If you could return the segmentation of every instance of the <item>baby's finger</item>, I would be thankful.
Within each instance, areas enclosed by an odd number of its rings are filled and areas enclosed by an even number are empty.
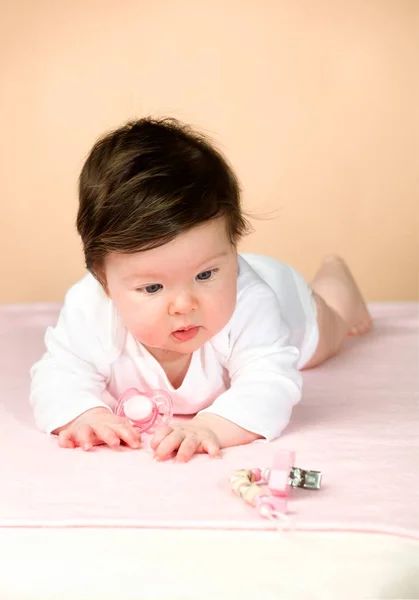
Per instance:
[[[120,444],[120,437],[110,426],[102,425],[94,427],[94,431],[98,439],[102,440],[106,444],[112,448],[117,448]]]
[[[178,462],[187,462],[194,454],[198,452],[201,443],[197,436],[191,435],[185,437],[178,450],[176,460]]]
[[[64,448],[74,448],[75,446],[75,442],[73,441],[72,434],[69,430],[61,430],[58,436],[59,445]]]
[[[155,431],[154,435],[150,443],[150,446],[152,450],[156,450],[164,438],[165,438],[171,433],[174,431],[173,428],[168,425],[163,424],[163,425],[158,426]]]
[[[140,435],[139,431],[129,424],[121,425],[114,427],[114,431],[119,437],[122,440],[131,448],[139,448],[140,446],[141,435]]]
[[[85,450],[90,450],[95,444],[95,437],[93,429],[90,425],[85,424],[80,426],[73,434],[73,439],[77,445],[81,447]]]
[[[202,450],[206,452],[209,455],[215,458],[221,457],[221,453],[219,443],[215,440],[211,438],[206,438],[202,443]]]
[[[163,460],[169,457],[173,452],[179,448],[185,437],[185,433],[181,430],[175,430],[170,433],[162,440],[158,446],[155,451],[155,457],[159,460]]]

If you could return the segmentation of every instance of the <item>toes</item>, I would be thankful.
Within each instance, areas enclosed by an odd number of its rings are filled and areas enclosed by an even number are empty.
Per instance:
[[[362,322],[361,327],[361,333],[365,333],[367,332],[371,329],[372,325],[372,320],[369,316]]]
[[[365,327],[364,333],[365,331],[365,333],[371,330],[372,326],[372,320],[370,319],[366,322]]]
[[[348,336],[354,336],[361,335],[367,332],[371,329],[372,324],[372,320],[371,319],[367,319],[350,328],[348,332]]]

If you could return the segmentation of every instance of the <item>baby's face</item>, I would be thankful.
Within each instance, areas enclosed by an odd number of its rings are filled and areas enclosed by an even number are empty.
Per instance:
[[[235,309],[238,264],[236,250],[229,240],[223,219],[217,219],[182,234],[167,244],[158,248],[133,254],[111,254],[106,257],[104,268],[108,292],[130,333],[158,358],[161,350],[184,354],[191,354],[222,329],[230,319]]]

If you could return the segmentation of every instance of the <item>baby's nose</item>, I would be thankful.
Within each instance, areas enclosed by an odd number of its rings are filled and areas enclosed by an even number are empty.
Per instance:
[[[177,294],[172,300],[169,307],[169,314],[173,315],[176,314],[186,314],[197,309],[198,305],[196,298],[190,292],[184,291],[184,292]]]

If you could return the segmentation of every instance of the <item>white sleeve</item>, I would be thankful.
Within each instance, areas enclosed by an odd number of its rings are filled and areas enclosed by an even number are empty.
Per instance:
[[[279,303],[274,293],[267,286],[258,284],[246,290],[242,299],[238,302],[231,322],[230,341],[230,354],[225,364],[230,377],[231,385],[229,389],[218,396],[214,403],[203,411],[219,415],[247,430],[260,435],[268,440],[278,437],[289,422],[293,406],[301,399],[302,378],[296,366],[299,356],[298,348],[288,345],[288,329],[281,319]]]
[[[95,332],[93,311],[88,309],[89,301],[75,285],[68,293],[56,327],[48,329],[45,336],[46,354],[31,368],[31,382],[30,401],[33,408],[36,424],[42,430],[48,433],[68,423],[87,410],[97,407],[110,407],[100,398],[106,386],[107,373],[106,368],[107,363],[101,343]]]

